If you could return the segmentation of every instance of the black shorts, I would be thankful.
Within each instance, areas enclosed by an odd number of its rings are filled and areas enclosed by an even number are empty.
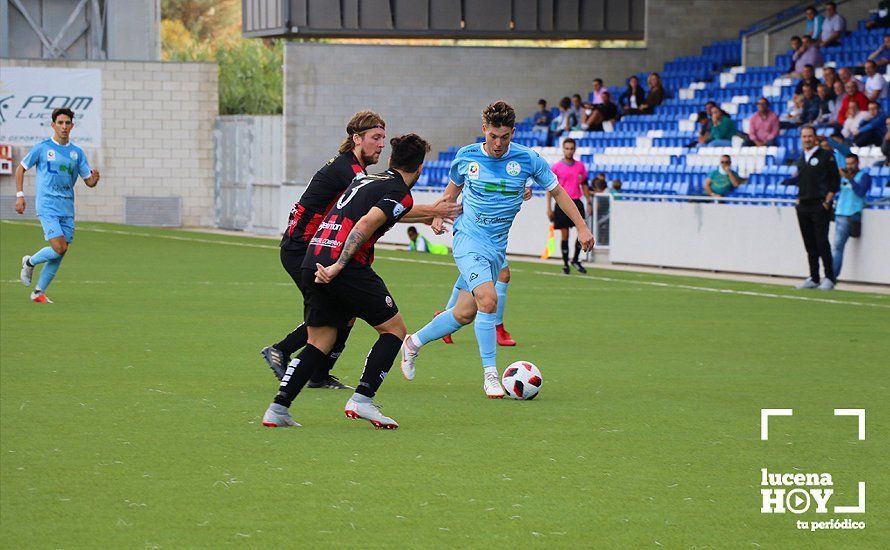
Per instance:
[[[561,229],[574,227],[574,224],[565,212],[557,205],[556,205],[554,213],[554,228]],[[584,205],[580,199],[574,199],[573,201],[579,212],[582,218],[585,217],[585,210]]]
[[[280,260],[282,265],[286,271],[294,281],[300,291],[304,296],[305,302],[305,293],[303,292],[302,275],[302,265],[305,255],[305,251],[301,250],[290,250],[282,247],[280,250]]]
[[[392,319],[399,311],[384,282],[371,268],[345,268],[328,284],[315,283],[315,268],[303,268],[302,273],[302,288],[304,297],[305,319],[306,325],[311,327],[332,326],[341,326],[354,317],[361,318],[373,327]]]

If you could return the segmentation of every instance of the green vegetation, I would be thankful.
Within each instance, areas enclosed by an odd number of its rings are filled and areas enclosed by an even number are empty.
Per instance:
[[[241,38],[241,0],[162,0],[162,59],[176,61],[215,61],[219,67],[219,114],[277,114],[282,112],[283,100],[283,41]]]

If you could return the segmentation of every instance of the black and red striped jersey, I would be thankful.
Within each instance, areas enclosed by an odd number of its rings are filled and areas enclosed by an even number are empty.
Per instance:
[[[289,215],[288,224],[280,244],[285,249],[305,252],[308,242],[315,234],[319,225],[335,202],[357,175],[364,175],[363,167],[351,151],[339,155],[329,160],[313,177],[303,194],[293,207]]]
[[[381,209],[386,215],[386,221],[360,248],[354,255],[346,267],[351,268],[364,268],[370,266],[374,259],[374,245],[378,239],[414,207],[410,190],[399,173],[393,170],[388,170],[383,173],[357,177],[337,201],[321,223],[315,235],[311,238],[303,263],[303,268],[316,268],[316,262],[328,267],[339,259],[348,235],[358,221],[375,207]]]

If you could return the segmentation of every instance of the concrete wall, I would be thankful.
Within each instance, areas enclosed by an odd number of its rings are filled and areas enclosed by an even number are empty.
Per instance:
[[[619,263],[790,276],[805,278],[808,272],[806,253],[799,231],[795,210],[789,206],[751,206],[705,203],[669,203],[626,201],[613,201],[611,212],[610,239],[610,262]],[[861,238],[848,239],[840,280],[845,281],[890,284],[890,257],[887,253],[887,237],[890,233],[890,210],[868,209],[863,214]],[[833,243],[835,226],[831,225],[829,237]]]
[[[182,197],[182,224],[192,226],[212,226],[214,219],[213,123],[218,113],[217,65],[208,63],[64,61],[1,59],[0,64],[7,66],[83,68],[102,69],[102,148],[85,150],[92,166],[101,171],[102,179],[98,187],[90,189],[80,183],[76,186],[76,213],[79,220],[124,222],[124,197]],[[14,195],[14,180],[12,176],[0,176],[0,195]],[[25,185],[26,195],[33,195],[35,185],[33,169],[26,172]],[[15,165],[27,154],[28,147],[15,147],[13,152]],[[72,142],[77,143],[77,128],[72,132]]]
[[[481,131],[480,110],[497,97],[512,103],[522,117],[532,114],[539,96],[554,102],[565,95],[588,92],[592,77],[602,77],[608,85],[622,82],[632,72],[661,69],[665,61],[680,55],[698,54],[703,46],[715,40],[737,37],[740,28],[795,3],[791,0],[759,0],[755,3],[732,0],[648,0],[646,49],[592,49],[490,48],[333,45],[291,42],[285,48],[285,95],[286,147],[285,180],[306,181],[336,150],[350,115],[368,107],[384,116],[390,136],[414,130],[432,142],[435,151],[472,141]]]

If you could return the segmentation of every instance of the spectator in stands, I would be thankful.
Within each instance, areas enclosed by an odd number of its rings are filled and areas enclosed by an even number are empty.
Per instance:
[[[713,101],[706,102],[704,110],[699,112],[697,116],[696,123],[699,129],[698,132],[697,142],[693,142],[686,147],[690,148],[695,147],[706,143],[710,135],[710,131],[712,126],[710,113],[713,108],[717,108],[717,104]]]
[[[628,85],[625,91],[619,98],[619,103],[624,114],[639,113],[640,106],[645,102],[645,92],[639,83],[639,79],[635,76],[631,76],[628,80]]]
[[[871,186],[871,177],[867,173],[859,171],[859,159],[857,155],[850,153],[845,160],[845,169],[841,170],[841,181],[835,213],[836,226],[832,254],[832,265],[834,273],[834,280],[836,281],[841,271],[843,260],[844,249],[849,236],[858,237],[861,233],[861,215],[865,205],[866,196]]]
[[[835,99],[836,97],[834,90],[834,83],[839,81],[839,78],[837,72],[833,67],[828,66],[823,68],[823,84],[827,85],[828,91],[829,99]],[[817,95],[818,93],[818,87],[817,89]]]
[[[594,126],[594,116],[597,111],[596,106],[589,102],[584,102],[579,126],[581,130],[591,131]]]
[[[744,145],[763,146],[775,145],[775,140],[779,133],[779,120],[777,114],[770,109],[769,101],[762,96],[757,102],[757,111],[749,118],[748,137]]]
[[[842,81],[838,80],[834,82],[833,88],[835,99],[830,100],[830,107],[832,115],[832,122],[839,127],[838,121],[840,113],[840,108],[846,95]]]
[[[845,89],[847,84],[852,81],[857,87],[860,91],[864,91],[864,84],[860,81],[854,77],[853,73],[850,68],[845,67],[841,67],[838,71],[838,75],[839,79],[844,83]]]
[[[796,58],[800,49],[802,48],[802,39],[796,35],[791,37],[790,42],[790,49],[792,56],[790,63],[786,72],[791,75],[798,74],[798,75],[802,72],[796,68]]]
[[[853,143],[857,146],[861,147],[873,145],[880,146],[887,131],[886,122],[886,114],[880,110],[880,105],[875,101],[870,101],[868,105],[868,111],[866,117],[853,132]]]
[[[886,166],[890,166],[890,116],[885,121],[886,125],[888,129],[885,133],[881,147],[882,154],[884,155],[885,159],[883,164]]]
[[[550,125],[552,121],[553,117],[552,113],[548,107],[545,99],[538,99],[538,110],[531,117],[534,127],[533,125],[532,131],[541,143],[549,144]]]
[[[814,92],[814,88],[810,84],[805,84],[802,88],[802,95],[793,101],[793,107],[783,116],[780,124],[782,128],[792,128],[804,124],[812,123],[818,116],[820,109],[820,101]]]
[[[865,93],[869,100],[873,101],[887,97],[887,82],[882,75],[878,74],[877,69],[877,65],[874,61],[870,60],[865,63],[865,72],[866,76],[865,83]]]
[[[824,20],[823,16],[819,14],[815,6],[809,6],[805,12],[806,18],[805,33],[817,40],[821,37]]]
[[[836,116],[833,116],[832,112],[832,102],[828,86],[825,84],[820,84],[817,89],[818,105],[818,114],[815,120],[811,121],[813,125],[820,128],[828,127],[836,120]]]
[[[549,128],[553,117],[552,113],[547,106],[547,101],[544,99],[538,99],[538,110],[532,116],[533,123],[535,127],[540,127]]]
[[[656,72],[651,72],[646,80],[649,87],[649,91],[643,103],[640,107],[640,112],[644,114],[650,114],[654,113],[655,108],[663,102],[664,98],[664,92],[661,81],[660,75]]]
[[[845,87],[845,95],[840,106],[838,116],[838,122],[841,126],[845,125],[848,109],[850,103],[856,103],[858,107],[857,113],[866,111],[868,106],[868,98],[858,89],[854,79],[846,82]]]
[[[846,115],[841,132],[844,138],[850,142],[856,134],[861,123],[867,118],[867,111],[861,111],[857,102],[851,100],[847,107]]]
[[[571,105],[570,109],[575,116],[576,122],[575,126],[579,125],[581,120],[581,116],[583,112],[583,103],[580,94],[574,94],[571,99]]]
[[[820,67],[825,63],[819,47],[808,34],[802,38],[802,43],[798,50],[793,54],[792,59],[794,62],[794,73],[798,74],[802,74],[805,66],[810,66],[814,68]]]
[[[612,196],[616,198],[620,196],[620,191],[622,187],[622,183],[620,179],[616,178],[611,182],[611,186],[609,192]]]
[[[565,97],[560,100],[559,107],[559,113],[551,122],[550,131],[550,141],[551,145],[556,145],[559,137],[566,135],[571,131],[578,122],[571,110],[571,101],[569,97]]]
[[[833,45],[838,45],[846,30],[846,20],[837,12],[837,8],[835,2],[828,2],[825,7],[825,12],[821,38],[819,42],[820,47],[825,47]]]
[[[890,35],[885,35],[881,46],[868,56],[868,60],[874,61],[879,67],[883,67],[889,63],[890,63]]]
[[[591,181],[591,190],[595,193],[601,193],[607,190],[606,175],[603,173],[598,173]]]
[[[744,181],[732,168],[730,155],[722,155],[719,167],[711,171],[705,180],[704,185],[705,192],[710,196],[715,197],[724,197],[732,193]]]
[[[865,26],[867,29],[880,28],[886,28],[890,27],[890,0],[880,0],[877,12],[866,22]]]
[[[602,99],[601,94],[604,89],[604,85],[602,79],[598,78],[594,78],[592,85],[592,103],[595,105],[602,104]]]
[[[711,110],[711,117],[712,127],[705,145],[709,147],[732,146],[731,138],[736,134],[736,128],[734,123],[730,116],[726,115],[723,110],[718,107]]]
[[[810,126],[804,126],[801,131],[801,142],[803,151],[797,161],[797,174],[781,183],[798,186],[796,210],[800,230],[807,253],[810,277],[794,288],[801,289],[815,289],[830,290],[834,288],[834,273],[828,234],[831,215],[831,205],[835,194],[839,188],[839,176],[838,167],[833,155],[817,146],[815,129]],[[819,261],[821,257],[826,279],[821,280],[819,272]]]
[[[803,85],[810,85],[814,92],[821,82],[815,77],[815,71],[812,65],[807,64],[802,69],[802,78],[797,84],[794,91],[794,99],[797,100],[803,95]]]
[[[604,89],[602,93],[602,97],[603,103],[599,105],[594,105],[594,112],[589,122],[589,127],[590,131],[603,131],[603,124],[607,122],[614,123],[618,118],[618,107],[611,99],[610,93]]]

